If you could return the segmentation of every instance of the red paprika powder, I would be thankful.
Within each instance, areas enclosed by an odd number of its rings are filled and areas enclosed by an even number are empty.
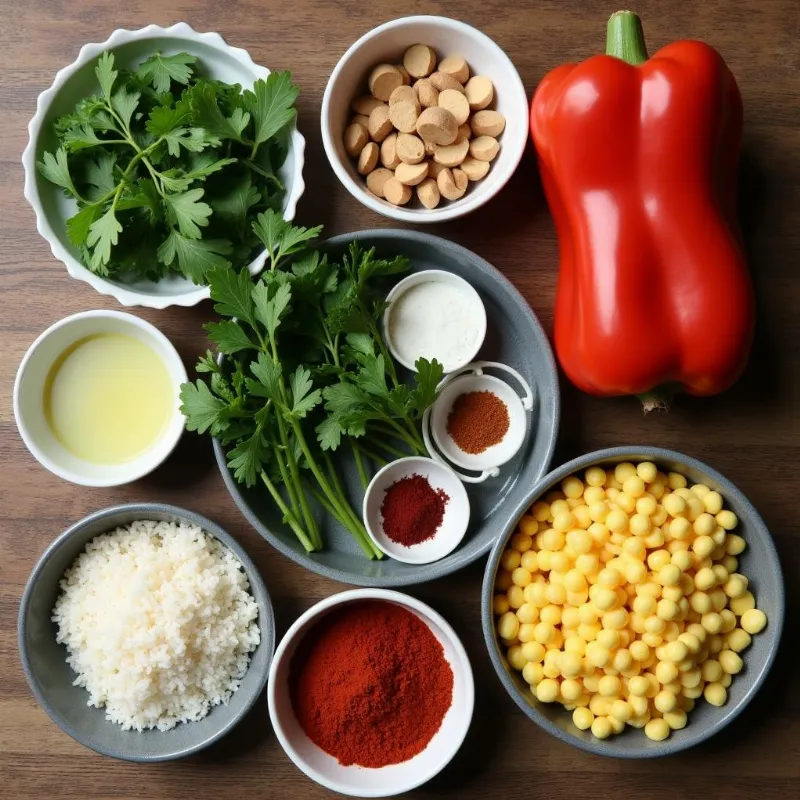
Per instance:
[[[510,419],[507,406],[502,399],[490,391],[473,391],[458,395],[447,418],[447,431],[461,450],[470,454],[478,454],[502,441],[510,427]]]
[[[361,601],[346,604],[323,617],[305,636],[292,658],[290,669],[291,702],[298,722],[312,741],[342,764],[376,768],[409,760],[423,750],[439,729],[452,702],[453,672],[445,657],[443,648],[426,623],[405,608],[387,601]]]
[[[441,489],[434,489],[426,478],[417,473],[397,481],[388,488],[381,506],[383,529],[389,539],[401,545],[412,546],[432,538],[442,523],[446,504],[450,497]]]

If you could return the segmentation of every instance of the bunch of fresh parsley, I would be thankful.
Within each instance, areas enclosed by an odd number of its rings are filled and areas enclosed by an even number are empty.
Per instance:
[[[59,145],[55,153],[45,152],[37,166],[42,175],[76,201],[79,212],[67,221],[67,233],[86,267],[97,274],[123,280],[158,279],[178,273],[202,285],[210,268],[248,265],[261,245],[251,226],[259,212],[281,208],[285,189],[277,173],[286,158],[298,91],[287,72],[274,72],[265,80],[256,81],[251,91],[197,75],[197,57],[184,53],[167,56],[156,54],[141,63],[136,71],[116,70],[112,52],[101,54],[95,72],[102,92],[81,100],[73,111],[53,124]]]
[[[385,462],[385,457],[427,453],[419,431],[422,414],[434,401],[443,372],[441,364],[419,359],[412,386],[401,382],[380,331],[378,322],[385,307],[386,279],[409,270],[406,257],[384,259],[354,243],[339,261],[309,246],[322,228],[293,227],[272,210],[260,214],[252,229],[267,251],[269,269],[254,281],[246,271],[238,273],[228,266],[214,266],[208,274],[211,297],[222,320],[205,326],[222,360],[209,351],[196,368],[208,377],[181,386],[181,402],[188,429],[217,436],[228,452],[228,464],[237,481],[252,487],[260,478],[307,552],[323,547],[319,524],[309,501],[310,496],[351,532],[369,558],[380,557],[342,485],[330,453],[347,441],[364,486],[368,479],[365,461]]]

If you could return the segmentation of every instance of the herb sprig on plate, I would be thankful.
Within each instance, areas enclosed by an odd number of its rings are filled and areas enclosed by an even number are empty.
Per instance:
[[[320,525],[308,498],[314,499],[353,535],[368,558],[379,557],[346,493],[331,454],[346,443],[364,485],[368,482],[366,461],[385,463],[385,457],[427,453],[420,432],[420,418],[436,397],[443,370],[439,362],[419,359],[412,385],[402,383],[378,326],[385,306],[386,280],[410,269],[407,257],[383,259],[353,243],[341,259],[335,260],[309,246],[322,229],[292,226],[271,209],[260,214],[252,229],[266,249],[269,267],[255,282],[246,271],[238,273],[227,266],[214,266],[208,274],[211,297],[224,320],[207,324],[206,329],[224,359],[219,363],[210,350],[196,367],[205,376],[181,387],[181,402],[188,429],[217,436],[227,452],[228,464],[236,480],[250,487],[261,481],[307,552],[323,547]]]
[[[262,211],[281,208],[285,190],[277,172],[285,161],[298,92],[288,72],[274,72],[248,90],[198,75],[198,58],[186,53],[150,56],[134,72],[116,68],[113,52],[102,53],[95,69],[101,93],[82,99],[72,112],[54,123],[58,146],[54,152],[45,152],[37,166],[41,174],[77,202],[78,212],[67,221],[67,233],[86,267],[97,274],[125,280],[145,279],[158,280],[170,274],[180,274],[201,285],[210,269],[248,264],[261,246],[251,224]]]

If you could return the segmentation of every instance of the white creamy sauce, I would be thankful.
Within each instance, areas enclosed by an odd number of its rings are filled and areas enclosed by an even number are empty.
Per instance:
[[[435,358],[442,364],[446,372],[456,368],[472,355],[478,343],[479,332],[479,322],[482,312],[474,298],[457,286],[440,281],[425,281],[411,287],[391,304],[389,318],[389,333],[396,351],[406,361],[413,364],[420,356],[430,360]]]

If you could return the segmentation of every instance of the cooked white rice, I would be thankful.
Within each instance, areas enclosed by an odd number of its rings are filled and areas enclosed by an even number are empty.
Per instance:
[[[170,729],[178,723],[202,719],[216,704],[226,703],[237,689],[248,665],[249,655],[259,643],[258,610],[241,563],[229,549],[194,525],[147,521],[138,521],[92,540],[64,576],[52,619],[58,626],[57,642],[67,645],[67,662],[78,675],[74,683],[89,690],[88,706],[105,707],[106,717],[126,730]]]

